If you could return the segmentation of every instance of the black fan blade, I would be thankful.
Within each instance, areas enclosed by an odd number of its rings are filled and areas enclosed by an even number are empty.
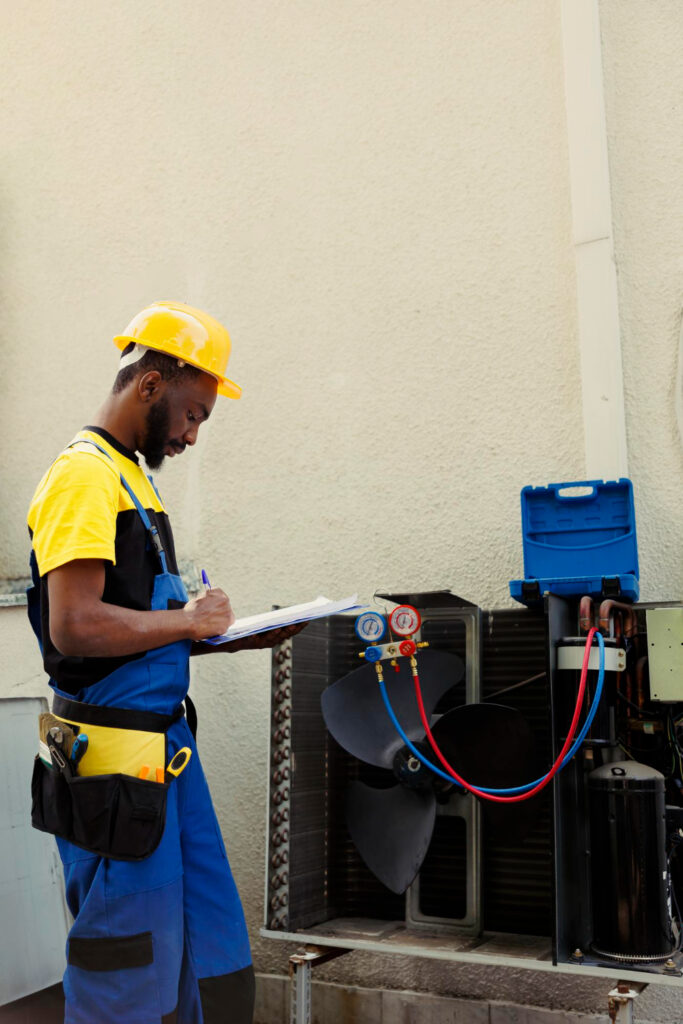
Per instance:
[[[322,711],[326,726],[336,741],[357,759],[380,767],[391,768],[395,754],[404,744],[393,725],[380,695],[375,666],[367,663],[326,688],[321,697]],[[434,708],[443,694],[462,679],[465,669],[460,658],[447,652],[423,650],[417,653],[418,672],[427,716],[431,717]],[[409,659],[401,656],[398,660],[399,672],[395,671],[388,661],[383,662],[383,671],[389,700],[402,727],[411,741],[422,739],[424,734],[417,707]]]
[[[352,782],[347,795],[347,822],[351,838],[367,866],[380,881],[395,893],[404,893],[417,874],[425,857],[433,833],[436,810],[436,799],[431,791],[414,791],[399,785],[388,789],[378,790],[359,782]]]
[[[460,706],[443,715],[432,729],[435,741],[448,762],[469,783],[479,787],[496,788],[511,788],[530,782],[539,775],[536,764],[533,736],[527,721],[518,710],[497,704],[481,703]],[[533,825],[539,813],[538,799],[532,799],[503,804],[481,799],[485,826],[503,831],[507,842],[520,842]],[[432,762],[439,765],[435,755]]]

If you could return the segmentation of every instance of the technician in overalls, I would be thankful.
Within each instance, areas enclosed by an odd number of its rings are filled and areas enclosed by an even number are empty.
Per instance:
[[[69,935],[64,983],[67,1024],[242,1024],[253,1019],[254,978],[245,921],[188,719],[192,706],[187,698],[190,654],[275,645],[298,630],[282,630],[213,648],[199,641],[223,633],[235,619],[227,595],[215,588],[189,600],[178,572],[170,524],[159,495],[137,460],[138,451],[152,470],[196,441],[199,427],[210,415],[218,394],[239,399],[241,389],[225,376],[231,345],[227,331],[209,315],[179,303],[162,302],[144,309],[114,341],[123,354],[113,390],[93,419],[53,463],[38,486],[28,513],[34,582],[28,607],[54,693],[52,713],[88,737],[87,751],[68,778],[36,761],[33,785],[33,823],[56,834],[64,869],[68,904],[75,920]],[[188,747],[190,758],[177,778],[163,772],[169,758]]]

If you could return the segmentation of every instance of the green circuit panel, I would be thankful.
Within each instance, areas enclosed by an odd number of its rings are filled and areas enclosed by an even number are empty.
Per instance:
[[[668,702],[676,702],[683,701],[683,607],[648,609],[646,615],[649,666],[650,696],[653,701]]]

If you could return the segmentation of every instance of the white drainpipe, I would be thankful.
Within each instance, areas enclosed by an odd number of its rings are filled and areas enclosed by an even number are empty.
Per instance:
[[[562,21],[572,209],[572,223],[577,285],[578,331],[580,348],[586,479],[614,479],[628,474],[625,416],[616,270],[614,256],[598,0],[562,0]]]

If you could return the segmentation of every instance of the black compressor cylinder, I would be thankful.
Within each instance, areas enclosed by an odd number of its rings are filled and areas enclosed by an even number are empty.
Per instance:
[[[598,955],[620,960],[651,961],[666,959],[674,949],[669,900],[669,876],[666,853],[665,810],[665,782],[663,774],[650,767],[631,760],[603,765],[589,774],[590,832],[592,888],[593,949]]]

